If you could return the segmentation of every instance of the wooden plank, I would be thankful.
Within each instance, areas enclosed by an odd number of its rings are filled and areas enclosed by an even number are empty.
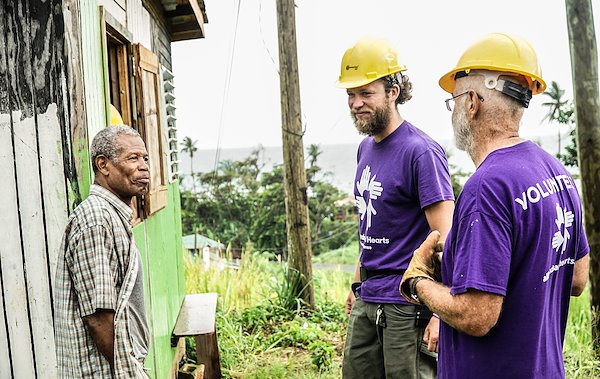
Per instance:
[[[185,338],[179,338],[172,363],[171,369],[169,375],[169,379],[176,379],[179,368],[180,363],[184,357],[186,348]]]
[[[26,118],[22,120],[27,127],[22,129],[15,127],[15,136],[19,136],[19,132],[23,130],[23,152],[21,161],[20,144],[15,141],[17,179],[26,273],[29,292],[30,312],[37,376],[55,377],[57,364],[54,345],[51,257],[56,262],[58,249],[66,219],[67,205],[61,147],[61,127],[57,103],[62,103],[66,81],[65,77],[57,74],[63,56],[57,57],[57,46],[61,46],[64,35],[62,14],[54,12],[54,5],[60,2],[55,0],[40,3],[29,7],[30,15],[30,62],[23,62],[33,79],[33,96],[34,114],[30,121]],[[35,151],[26,147],[35,146]]]
[[[203,374],[205,378],[212,379],[219,379],[222,377],[220,367],[220,358],[218,348],[217,335],[216,331],[208,334],[199,335],[195,337],[197,358],[197,363],[205,366]]]
[[[88,126],[97,123],[93,120],[100,120],[103,125],[103,107],[99,107],[97,102],[88,103],[84,85],[88,85],[87,78],[90,74],[89,72],[84,78],[83,69],[85,58],[83,49],[83,42],[86,38],[87,30],[82,29],[80,21],[89,24],[90,20],[90,12],[79,8],[88,3],[80,4],[80,0],[63,0],[61,14],[64,21],[64,43],[60,48],[65,49],[56,56],[63,56],[63,62],[68,62],[57,75],[67,77],[67,92],[62,104],[59,103],[59,112],[61,116],[62,130],[61,140],[65,175],[68,186],[68,209],[74,209],[87,195],[91,181],[91,171],[88,152]],[[96,109],[100,112],[96,118],[93,117]],[[91,9],[98,13],[98,6]],[[97,21],[97,13],[91,16]],[[100,29],[97,23],[95,28]],[[90,88],[101,88],[99,87],[86,87]]]
[[[3,321],[0,325],[0,341],[6,341],[6,343],[0,343],[0,378],[12,378],[11,368],[11,361],[9,349],[9,343],[6,325]],[[2,322],[7,311],[4,305],[4,298],[3,293],[4,291],[2,283],[2,263],[0,260],[0,319]]]
[[[217,293],[206,293],[202,294],[188,294],[185,297],[178,316],[173,333],[177,337],[192,336],[211,333],[215,331],[215,318],[217,299]]]
[[[128,0],[127,16],[128,18],[128,28],[132,33],[134,41],[141,44],[147,48],[152,49],[152,34],[150,24],[150,14],[144,7],[141,0]]]
[[[120,5],[113,0],[98,0],[98,5],[103,6],[106,12],[110,13],[113,18],[123,25],[127,25],[127,16],[125,8]]]
[[[59,111],[56,104],[51,104],[45,114],[38,116],[39,132],[40,145],[41,169],[44,205],[44,213],[48,247],[48,251],[50,270],[50,283],[53,280],[57,264],[58,254],[65,226],[68,221],[68,214],[64,170],[64,163],[62,155]]]
[[[168,200],[166,170],[163,143],[163,132],[161,128],[160,112],[161,106],[159,94],[160,85],[158,69],[158,59],[156,55],[139,44],[134,44],[137,70],[136,90],[138,115],[138,128],[144,139],[149,156],[150,175],[151,179],[149,192],[146,196],[145,211],[147,216],[152,215],[166,206]]]
[[[0,201],[0,214],[3,220],[3,241],[0,250],[1,271],[3,286],[4,304],[6,311],[4,322],[8,330],[9,349],[11,353],[13,372],[13,378],[35,378],[34,364],[32,350],[32,340],[29,322],[27,288],[25,278],[17,204],[17,197],[10,116],[2,113],[0,120],[0,190],[5,201]],[[13,119],[19,120],[22,112],[13,112]]]
[[[24,265],[30,309],[30,319],[34,344],[34,358],[36,362],[37,369],[45,372],[56,365],[55,356],[50,347],[54,345],[52,315],[52,303],[50,295],[50,284],[46,246],[46,234],[44,226],[42,199],[41,174],[38,158],[36,123],[35,117],[28,117],[14,123],[16,171],[17,175],[17,189],[19,200],[19,208],[24,258]],[[54,127],[60,130],[58,123],[54,125],[42,125],[42,127]],[[48,173],[49,176],[55,176],[51,181],[58,181],[56,174]]]
[[[127,52],[127,48],[125,45],[121,45],[117,48],[118,70],[118,79],[120,91],[120,95],[121,115],[125,123],[126,124],[131,126],[132,122],[130,105],[131,97],[129,83],[130,74],[129,71],[129,55]]]

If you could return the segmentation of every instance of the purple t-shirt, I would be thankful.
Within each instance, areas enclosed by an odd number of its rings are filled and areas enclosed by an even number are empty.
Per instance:
[[[443,149],[427,135],[405,120],[394,132],[378,143],[371,137],[365,138],[361,143],[358,150],[358,161],[354,192],[359,212],[359,235],[361,250],[361,265],[369,270],[402,270],[406,269],[414,251],[426,237],[430,230],[423,209],[436,202],[454,199],[446,158]],[[409,304],[399,293],[399,283],[402,275],[377,275],[363,282],[360,288],[360,296],[365,301],[372,302]]]
[[[589,250],[582,223],[582,209],[578,193],[571,176],[557,160],[532,142],[527,141],[517,145],[497,150],[490,154],[466,183],[457,201],[450,233],[446,240],[442,266],[442,278],[452,294],[465,293],[469,288],[505,296],[503,306],[497,323],[485,337],[473,337],[458,331],[442,322],[438,373],[440,379],[503,378],[565,378],[562,351],[575,261],[585,255]]]

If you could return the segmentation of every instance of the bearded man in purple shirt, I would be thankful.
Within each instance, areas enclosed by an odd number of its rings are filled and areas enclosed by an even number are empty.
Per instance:
[[[520,120],[533,94],[542,93],[546,86],[542,78],[535,51],[527,41],[517,36],[495,33],[479,39],[463,53],[456,67],[440,79],[440,86],[453,96],[445,102],[451,112],[457,147],[466,151],[478,168],[465,185],[457,201],[451,229],[445,242],[441,267],[441,283],[435,269],[437,255],[433,252],[439,233],[433,232],[415,253],[402,280],[401,293],[413,302],[425,304],[442,318],[438,373],[440,378],[482,378],[541,379],[565,377],[562,353],[570,296],[579,296],[586,285],[589,267],[589,249],[582,222],[582,205],[572,177],[558,160],[534,144],[519,137]]]
[[[438,229],[444,234],[449,229],[454,198],[445,155],[441,147],[427,135],[401,117],[396,106],[411,99],[412,84],[402,72],[407,68],[398,62],[398,54],[389,42],[381,39],[361,39],[343,57],[338,85],[347,90],[349,107],[358,131],[367,136],[358,147],[356,181],[354,193],[359,213],[360,256],[355,275],[355,284],[347,299],[346,310],[350,315],[342,372],[344,378],[396,378],[400,379],[435,378],[437,365],[436,358],[439,322],[425,307],[412,305],[402,298],[396,289],[414,251],[431,230]]]

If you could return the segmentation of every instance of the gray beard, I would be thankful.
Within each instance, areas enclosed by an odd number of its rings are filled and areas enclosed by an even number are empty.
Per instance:
[[[458,113],[453,117],[452,122],[456,147],[460,150],[467,152],[472,157],[474,140],[472,131],[467,120],[466,113],[462,112]]]

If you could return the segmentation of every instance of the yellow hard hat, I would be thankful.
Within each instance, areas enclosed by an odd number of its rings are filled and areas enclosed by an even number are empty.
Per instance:
[[[455,85],[455,74],[463,71],[467,73],[471,70],[479,69],[511,73],[523,75],[528,82],[533,95],[544,92],[546,84],[542,78],[541,68],[538,63],[536,52],[528,41],[520,37],[502,33],[492,33],[483,37],[467,48],[460,58],[455,68],[440,78],[439,85],[447,92],[452,93]]]
[[[361,39],[352,47],[346,50],[341,62],[341,67],[339,79],[337,80],[336,85],[341,88],[356,88],[370,83],[378,79],[394,73],[404,71],[408,68],[403,64],[399,63],[397,51],[389,41],[379,38],[372,38],[366,37]]]
[[[118,110],[111,103],[110,106],[110,125],[112,126],[119,125],[123,125],[124,123],[122,118]]]

